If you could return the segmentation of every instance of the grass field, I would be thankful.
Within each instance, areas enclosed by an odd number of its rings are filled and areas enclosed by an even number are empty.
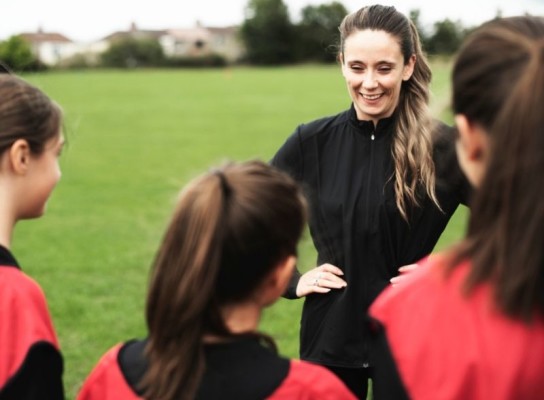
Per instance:
[[[350,102],[342,77],[337,67],[304,66],[284,68],[205,70],[92,71],[53,73],[25,76],[63,106],[66,114],[66,133],[69,144],[62,157],[63,177],[49,204],[47,214],[39,220],[22,222],[17,228],[13,244],[15,254],[25,270],[41,284],[46,293],[64,354],[65,364],[65,383],[68,398],[74,398],[79,386],[103,352],[117,342],[145,334],[143,311],[149,267],[173,206],[178,191],[184,183],[211,166],[227,160],[269,159],[298,124],[322,116],[336,113],[348,107]],[[284,355],[296,357],[298,350],[298,328],[302,301],[281,300],[265,313],[262,329],[274,335]],[[434,63],[433,114],[452,122],[448,112],[448,63]],[[465,213],[463,208],[455,215],[438,247],[443,247],[463,234]],[[301,246],[300,266],[313,266],[315,254],[307,234]]]

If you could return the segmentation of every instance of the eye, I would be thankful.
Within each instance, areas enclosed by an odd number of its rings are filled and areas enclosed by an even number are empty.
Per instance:
[[[390,66],[380,66],[378,70],[381,73],[388,73],[392,71],[392,67]]]
[[[350,66],[351,70],[359,72],[359,71],[363,71],[364,70],[364,66],[363,66],[359,64],[353,64]]]

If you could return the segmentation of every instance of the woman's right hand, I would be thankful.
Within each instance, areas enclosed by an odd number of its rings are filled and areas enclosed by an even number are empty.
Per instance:
[[[331,289],[340,289],[346,287],[347,284],[340,276],[344,275],[342,269],[330,264],[323,264],[303,274],[300,278],[296,290],[297,297],[302,297],[312,293],[327,293],[331,291]]]

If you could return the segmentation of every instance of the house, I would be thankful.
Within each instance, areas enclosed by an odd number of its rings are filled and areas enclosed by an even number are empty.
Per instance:
[[[196,57],[217,54],[225,58],[226,61],[231,63],[240,60],[244,53],[244,49],[237,35],[238,30],[237,27],[214,28],[215,27],[204,27],[198,22],[194,28],[173,29],[169,29],[158,39],[165,53],[169,57]]]
[[[65,36],[59,33],[47,33],[40,28],[34,33],[23,33],[19,35],[28,42],[33,52],[38,59],[45,64],[50,65],[56,65],[62,60],[73,56],[78,50],[78,46],[71,40]]]
[[[212,52],[223,56],[229,62],[235,62],[241,60],[245,53],[245,48],[239,36],[239,28],[236,26],[232,26],[228,27],[211,27],[205,28],[210,32],[211,38],[211,46]]]
[[[132,22],[128,31],[118,31],[111,34],[103,38],[101,41],[105,42],[112,43],[129,39],[135,39],[139,40],[144,39],[152,39],[159,40],[159,38],[165,34],[165,30],[142,30],[137,27],[136,23]]]
[[[99,62],[100,54],[109,49],[113,43],[129,39],[149,39],[158,41],[167,57],[198,57],[216,54],[221,56],[229,63],[237,62],[244,56],[244,48],[238,37],[238,27],[204,27],[198,21],[195,27],[187,28],[156,30],[147,30],[141,29],[133,22],[127,31],[116,31],[97,41],[86,43],[76,43],[60,33],[46,33],[41,28],[35,33],[26,33],[20,34],[31,46],[34,53],[40,61],[51,66],[61,66],[76,58],[84,58],[89,65],[95,65]]]

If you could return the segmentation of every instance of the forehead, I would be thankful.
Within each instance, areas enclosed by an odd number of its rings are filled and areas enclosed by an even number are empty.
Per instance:
[[[399,41],[396,37],[382,30],[371,30],[367,29],[354,32],[344,40],[343,54],[345,62],[351,61],[372,62],[388,61],[391,62],[402,62],[403,58]]]

